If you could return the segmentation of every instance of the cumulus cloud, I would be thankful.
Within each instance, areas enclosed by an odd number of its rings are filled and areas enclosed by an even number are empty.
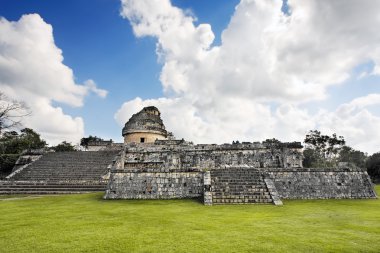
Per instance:
[[[333,112],[320,112],[317,118],[321,130],[327,132],[332,133],[335,129],[339,129],[339,134],[348,137],[347,140],[348,144],[365,151],[372,152],[379,152],[380,150],[379,144],[380,134],[379,130],[380,128],[380,117],[372,114],[368,107],[380,104],[380,94],[370,94],[365,96],[357,98],[347,103],[341,105]]]
[[[320,101],[328,97],[328,87],[341,84],[353,75],[353,69],[361,64],[371,62],[374,66],[371,74],[376,75],[380,65],[380,34],[375,30],[380,24],[378,16],[380,2],[368,0],[361,1],[349,0],[324,1],[304,0],[288,0],[290,15],[281,12],[282,0],[242,0],[237,6],[228,26],[223,32],[220,46],[212,46],[214,35],[209,24],[195,24],[195,18],[184,11],[172,5],[169,0],[121,0],[122,4],[121,15],[129,20],[137,37],[151,36],[157,39],[157,54],[163,65],[160,78],[166,98],[143,101],[139,98],[125,103],[114,117],[122,124],[128,119],[121,114],[130,115],[133,109],[139,110],[142,106],[150,104],[157,105],[161,110],[168,126],[176,135],[200,142],[222,142],[236,139],[247,140],[276,137],[285,140],[301,140],[309,129],[319,128],[345,135],[346,139],[351,140],[354,147],[364,147],[363,150],[373,152],[380,148],[376,143],[369,144],[370,140],[380,135],[356,135],[360,131],[370,133],[364,129],[373,127],[372,123],[379,119],[365,108],[372,98],[363,98],[366,102],[357,100],[342,106],[333,112],[320,110],[319,114],[313,116],[305,107],[309,101]],[[348,113],[344,119],[340,114],[344,106],[352,107],[356,104],[356,111]],[[181,121],[188,122],[182,129]],[[351,127],[343,127],[348,123]]]
[[[94,92],[104,98],[108,92],[97,88],[95,82],[91,80],[86,81],[85,85],[75,84],[73,72],[68,66],[63,64],[63,60],[62,51],[55,45],[52,26],[48,24],[37,14],[22,15],[19,21],[11,22],[2,17],[0,20],[0,90],[11,98],[25,102],[32,109],[32,116],[24,118],[24,125],[34,129],[41,133],[42,137],[48,140],[52,145],[64,140],[76,142],[84,135],[84,126],[82,118],[78,117],[72,117],[64,113],[61,108],[53,105],[53,101],[62,103],[76,107],[83,105],[83,98],[90,92]]]
[[[104,98],[107,96],[108,92],[107,90],[97,88],[97,86],[95,82],[93,80],[89,79],[84,82],[85,87],[90,91],[94,93],[99,96],[99,97]]]
[[[256,118],[260,118],[268,121],[268,125],[271,125],[270,108],[260,105],[247,107],[244,111],[240,110],[236,111],[234,109],[249,101],[230,101],[225,104],[224,109],[228,111],[221,115],[219,111],[207,110],[197,110],[188,100],[181,98],[166,98],[142,100],[140,97],[123,104],[115,115],[115,119],[122,124],[126,122],[131,116],[145,106],[154,105],[158,107],[162,113],[161,115],[168,130],[173,132],[177,138],[184,138],[198,143],[213,142],[218,143],[229,142],[236,139],[245,140],[249,136],[265,134],[264,127]],[[242,117],[246,120],[241,121]]]

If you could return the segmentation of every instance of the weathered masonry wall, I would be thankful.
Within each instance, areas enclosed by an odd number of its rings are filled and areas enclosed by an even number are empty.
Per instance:
[[[302,167],[302,154],[300,150],[292,147],[298,143],[285,143],[281,146],[274,148],[268,147],[263,144],[259,143],[231,144],[216,145],[212,144],[202,144],[194,145],[184,141],[176,143],[171,143],[174,141],[169,141],[161,140],[154,143],[134,144],[133,143],[126,145],[125,162],[125,169],[132,169],[141,168],[141,170],[157,171],[158,170],[177,170],[186,171],[195,169],[197,170],[201,169],[211,170],[228,165],[231,166],[246,166],[258,168],[295,167]]]
[[[139,143],[141,142],[141,138],[144,138],[144,142],[147,143],[152,143],[156,140],[162,140],[166,137],[161,134],[153,133],[146,131],[147,132],[141,131],[141,132],[131,133],[124,136],[124,142],[127,143],[132,142]]]
[[[110,179],[104,199],[161,199],[184,198],[191,198],[203,196],[203,172],[171,172],[167,173],[161,172],[133,172],[121,171],[112,173]]]
[[[279,168],[264,172],[268,177],[272,179],[279,194],[281,199],[327,199],[332,198],[336,199],[349,198],[376,198],[376,193],[375,193],[371,182],[367,172],[360,169],[342,168],[305,169],[307,168],[289,169]]]
[[[232,167],[230,168],[220,168],[204,172],[199,171],[195,172],[143,172],[135,170],[114,170],[111,175],[104,199],[162,199],[203,197],[206,204],[272,203],[281,203],[280,199],[310,199],[377,198],[367,172],[359,169],[339,168],[308,169],[302,168],[293,169],[279,168],[265,169]]]

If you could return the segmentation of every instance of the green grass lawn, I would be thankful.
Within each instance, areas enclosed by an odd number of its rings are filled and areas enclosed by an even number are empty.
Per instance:
[[[260,205],[205,206],[194,200],[133,201],[129,200],[111,201],[102,200],[102,194],[85,194],[77,195],[44,196],[36,198],[23,196],[19,199],[15,196],[0,199],[0,252],[209,252],[380,252],[380,200],[336,200],[284,201],[284,206]],[[376,192],[380,192],[379,185]]]

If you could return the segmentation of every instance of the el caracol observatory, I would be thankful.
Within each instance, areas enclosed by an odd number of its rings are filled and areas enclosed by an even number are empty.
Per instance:
[[[344,163],[334,167],[303,168],[303,147],[300,142],[254,142],[238,142],[219,144],[198,144],[182,139],[177,139],[166,130],[159,110],[153,106],[144,108],[129,119],[122,131],[125,143],[118,145],[112,145],[112,141],[101,143],[104,148],[94,151],[72,152],[47,152],[39,150],[26,152],[17,160],[15,168],[5,181],[0,181],[0,194],[18,193],[27,194],[43,194],[72,193],[94,191],[105,191],[104,199],[164,199],[203,198],[204,205],[225,204],[269,204],[282,205],[282,199],[337,199],[378,198],[366,170]]]
[[[160,116],[161,114],[159,110],[154,106],[147,106],[149,107],[144,107],[141,111],[133,115],[127,122],[122,130],[122,135],[124,138],[124,143],[152,143],[158,140],[166,140],[168,135],[162,120]]]
[[[342,164],[336,167],[324,168],[303,168],[302,163],[303,159],[302,146],[300,142],[237,142],[221,144],[197,144],[181,139],[177,139],[169,132],[165,128],[158,109],[153,106],[149,106],[134,114],[125,125],[122,132],[125,142],[110,168],[108,176],[108,183],[104,199],[158,199],[203,198],[204,205],[225,204],[269,204],[282,205],[282,199],[376,198],[376,193],[367,172],[363,169]]]

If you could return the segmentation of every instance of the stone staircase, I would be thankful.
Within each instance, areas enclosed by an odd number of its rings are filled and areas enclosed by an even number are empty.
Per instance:
[[[211,170],[211,183],[212,203],[215,204],[266,204],[273,203],[272,197],[260,172],[251,168],[223,168]]]
[[[52,194],[75,193],[101,191],[105,190],[107,182],[103,177],[108,171],[108,165],[112,164],[113,160],[119,151],[101,151],[93,152],[89,151],[87,152],[68,152],[46,153],[41,158],[27,166],[19,172],[11,176],[5,181],[0,181],[0,194]]]
[[[84,182],[73,182],[69,183],[55,182],[49,182],[15,181],[0,181],[0,194],[68,194],[92,192],[105,191],[106,186],[106,182],[99,181],[83,183]]]

